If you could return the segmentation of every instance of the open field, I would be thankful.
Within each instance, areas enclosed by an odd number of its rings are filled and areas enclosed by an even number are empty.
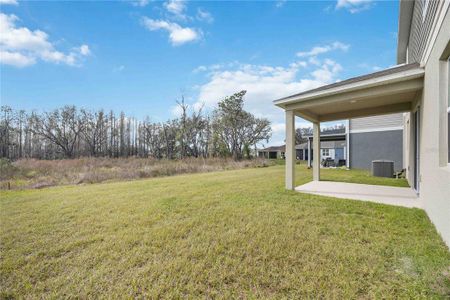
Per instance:
[[[2,297],[35,298],[101,297],[112,298],[144,297],[151,298],[306,298],[446,298],[450,296],[450,254],[424,212],[419,210],[302,194],[284,190],[284,166],[265,167],[110,183],[55,187],[39,190],[1,191],[0,207],[1,271],[0,285]],[[358,171],[322,170],[323,179],[378,184],[405,185],[404,180],[372,178]],[[297,168],[297,184],[310,181],[312,171],[299,164]]]
[[[167,176],[191,173],[197,173],[265,166],[271,165],[276,162],[263,159],[237,161],[225,158],[188,158],[180,160],[172,160],[129,157],[131,158],[87,158],[52,160],[22,159],[11,163],[6,160],[0,160],[0,189],[17,189],[40,188],[61,185],[95,183],[110,181],[118,181]]]
[[[231,159],[219,158],[189,158],[181,160],[162,160],[130,157],[132,158],[87,158],[56,160],[23,159],[12,162],[5,160],[0,160],[0,189],[37,189],[61,185],[73,185],[130,180],[186,174],[209,172],[247,168],[262,167],[277,165],[284,165],[284,160],[272,160],[260,159],[236,161]],[[387,180],[370,176],[369,171],[359,170],[354,170],[346,173],[340,173],[339,180],[357,183],[365,183],[401,186],[408,186],[406,180]],[[302,161],[296,163],[306,164]]]

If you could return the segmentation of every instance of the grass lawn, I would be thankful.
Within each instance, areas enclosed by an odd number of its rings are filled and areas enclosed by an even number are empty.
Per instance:
[[[40,190],[2,191],[0,202],[1,274],[0,285],[2,297],[35,298],[99,297],[114,298],[144,297],[149,298],[304,298],[415,298],[426,297],[445,298],[450,296],[450,254],[424,212],[418,209],[411,209],[303,194],[284,190],[284,166],[266,167],[142,180],[77,186],[63,186]],[[372,178],[361,171],[323,170],[323,179],[377,184],[406,185],[404,180]],[[311,171],[299,164],[297,180],[299,185],[310,180]]]

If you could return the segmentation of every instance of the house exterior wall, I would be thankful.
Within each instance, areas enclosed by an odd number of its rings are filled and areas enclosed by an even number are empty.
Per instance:
[[[408,46],[407,62],[410,63],[416,62],[420,62],[426,46],[428,38],[432,32],[433,23],[435,19],[439,4],[440,1],[432,0],[424,0],[422,1],[414,1],[414,5],[409,39]]]
[[[449,49],[450,31],[450,10],[447,5],[447,10],[442,12],[444,15],[441,26],[436,29],[437,35],[429,56],[427,60],[420,63],[425,67],[424,87],[422,93],[419,97],[417,103],[419,106],[421,116],[420,125],[420,158],[419,197],[424,203],[425,209],[427,213],[446,243],[450,246],[450,166],[445,158],[447,154],[447,143],[444,143],[448,127],[446,105],[444,102],[448,96],[448,80],[445,68],[443,71],[443,63],[442,59],[443,53]],[[412,159],[409,159],[410,165],[410,169],[413,169]],[[411,125],[409,136],[413,134],[413,129]],[[408,178],[411,183],[411,174]]]
[[[361,118],[357,118],[349,120],[350,133],[362,132],[373,131],[398,130],[403,128],[403,117],[402,113],[397,113],[395,114],[391,114],[374,116]]]
[[[387,131],[362,132],[358,133],[350,133],[350,168],[371,170],[372,161],[382,159],[394,161],[394,170],[398,171],[403,169],[403,130],[391,130]]]
[[[284,159],[285,157],[285,152],[281,151],[258,151],[258,157],[262,158],[273,159]]]
[[[346,148],[344,147],[342,148],[336,148],[335,151],[335,159],[339,160],[340,159],[345,159],[346,157]]]
[[[402,170],[404,165],[403,160],[403,113],[397,113],[395,114],[380,115],[361,118],[357,118],[349,120],[349,128],[350,168],[371,170],[372,160],[384,159],[394,161],[394,170],[398,171]]]

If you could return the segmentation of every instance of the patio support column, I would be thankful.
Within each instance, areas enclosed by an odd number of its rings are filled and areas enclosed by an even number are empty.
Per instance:
[[[313,180],[315,181],[319,181],[320,179],[320,150],[320,122],[314,122],[313,125],[313,149],[314,153],[313,164]]]
[[[294,111],[290,110],[286,110],[286,138],[285,161],[285,186],[287,190],[294,190],[295,186],[295,118]]]

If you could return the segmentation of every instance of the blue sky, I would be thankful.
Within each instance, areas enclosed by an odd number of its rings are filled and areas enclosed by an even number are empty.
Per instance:
[[[163,121],[176,115],[175,102],[183,94],[193,108],[202,106],[208,111],[223,97],[243,89],[247,89],[246,108],[257,115],[269,118],[272,123],[274,133],[270,144],[281,144],[284,138],[283,126],[284,116],[282,111],[271,104],[272,100],[311,88],[394,65],[396,48],[398,1],[373,2],[369,0],[309,1],[210,2],[158,1],[103,1],[57,2],[0,0],[1,6],[0,35],[1,88],[0,95],[1,104],[28,110],[47,110],[69,104],[84,108],[122,111],[137,118],[148,115],[155,121]],[[298,126],[309,126],[306,122],[299,119]]]

